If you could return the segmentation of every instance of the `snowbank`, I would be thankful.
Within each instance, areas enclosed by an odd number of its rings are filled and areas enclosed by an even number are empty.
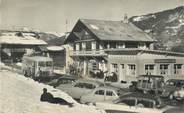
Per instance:
[[[25,78],[25,77],[19,74],[11,72],[11,71],[4,70],[0,70],[0,96],[0,113],[104,113],[100,110],[93,106],[89,106],[83,105],[78,103],[65,93],[59,90],[57,90],[47,85],[41,84],[37,82],[36,82],[29,78]],[[43,88],[47,88],[49,93],[50,91],[54,96],[55,97],[61,97],[65,99],[65,100],[69,102],[74,103],[74,107],[69,107],[64,105],[52,104],[45,102],[40,102],[40,95],[42,94],[42,90]]]

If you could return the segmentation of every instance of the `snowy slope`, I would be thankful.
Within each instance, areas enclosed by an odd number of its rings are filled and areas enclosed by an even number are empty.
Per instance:
[[[25,78],[25,77],[14,72],[12,72],[5,70],[0,70],[0,113],[100,113],[102,112],[95,107],[93,106],[88,106],[79,104],[75,101],[69,96],[61,91],[55,89],[49,86],[42,84],[36,82],[31,79]],[[44,87],[48,88],[48,92],[50,92],[56,97],[61,97],[68,101],[69,102],[74,103],[74,107],[69,107],[64,105],[52,104],[45,102],[40,102],[40,96]]]
[[[151,14],[136,16],[131,17],[129,20],[131,22],[141,29],[147,33],[152,37],[158,41],[159,42],[155,44],[155,49],[166,50],[177,52],[184,52],[184,6],[181,6],[176,8],[155,13]]]

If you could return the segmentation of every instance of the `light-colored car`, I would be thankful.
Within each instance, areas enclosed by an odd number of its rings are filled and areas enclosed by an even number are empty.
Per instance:
[[[174,92],[174,95],[173,95],[175,99],[179,100],[183,100],[184,102],[184,85],[181,87],[182,88]]]
[[[100,102],[109,101],[113,101],[119,98],[121,96],[119,95],[129,94],[130,92],[125,91],[121,90],[118,88],[107,86],[102,86],[104,87],[99,87],[95,89],[91,92],[87,94],[82,96],[80,100],[81,103],[93,103]]]
[[[184,84],[184,80],[178,79],[169,79],[169,81],[168,79],[163,87],[163,91],[161,96],[164,97],[170,97],[168,98],[172,100],[173,98],[174,100],[174,92],[180,89],[181,89],[181,88]]]
[[[88,80],[79,80],[77,81],[72,84],[66,86],[60,85],[55,88],[63,91],[67,93],[72,97],[76,99],[80,99],[82,95],[83,95],[87,94],[92,91],[96,88],[105,85],[101,83],[96,81]]]
[[[105,110],[108,113],[162,113],[172,107],[168,106],[165,106],[163,103],[161,99],[158,99],[152,95],[151,96],[147,94],[148,95],[143,94],[139,94],[133,93],[134,94],[126,95],[115,101],[107,103],[103,102],[97,102],[96,105],[98,107]]]

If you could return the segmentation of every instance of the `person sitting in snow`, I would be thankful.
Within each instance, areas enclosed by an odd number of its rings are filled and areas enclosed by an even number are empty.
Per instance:
[[[57,104],[64,105],[68,105],[69,107],[73,107],[73,103],[70,103],[61,98],[57,97],[54,97],[51,93],[47,92],[47,89],[45,88],[43,88],[43,94],[41,96],[40,101],[52,103]]]
[[[41,96],[40,101],[43,101],[53,103],[54,97],[51,93],[47,92],[47,89],[45,88],[43,88],[43,94]]]

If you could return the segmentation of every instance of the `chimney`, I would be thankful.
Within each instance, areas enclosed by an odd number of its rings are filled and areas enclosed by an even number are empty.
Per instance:
[[[126,13],[125,12],[123,22],[126,23],[130,22],[128,21],[128,17]]]

